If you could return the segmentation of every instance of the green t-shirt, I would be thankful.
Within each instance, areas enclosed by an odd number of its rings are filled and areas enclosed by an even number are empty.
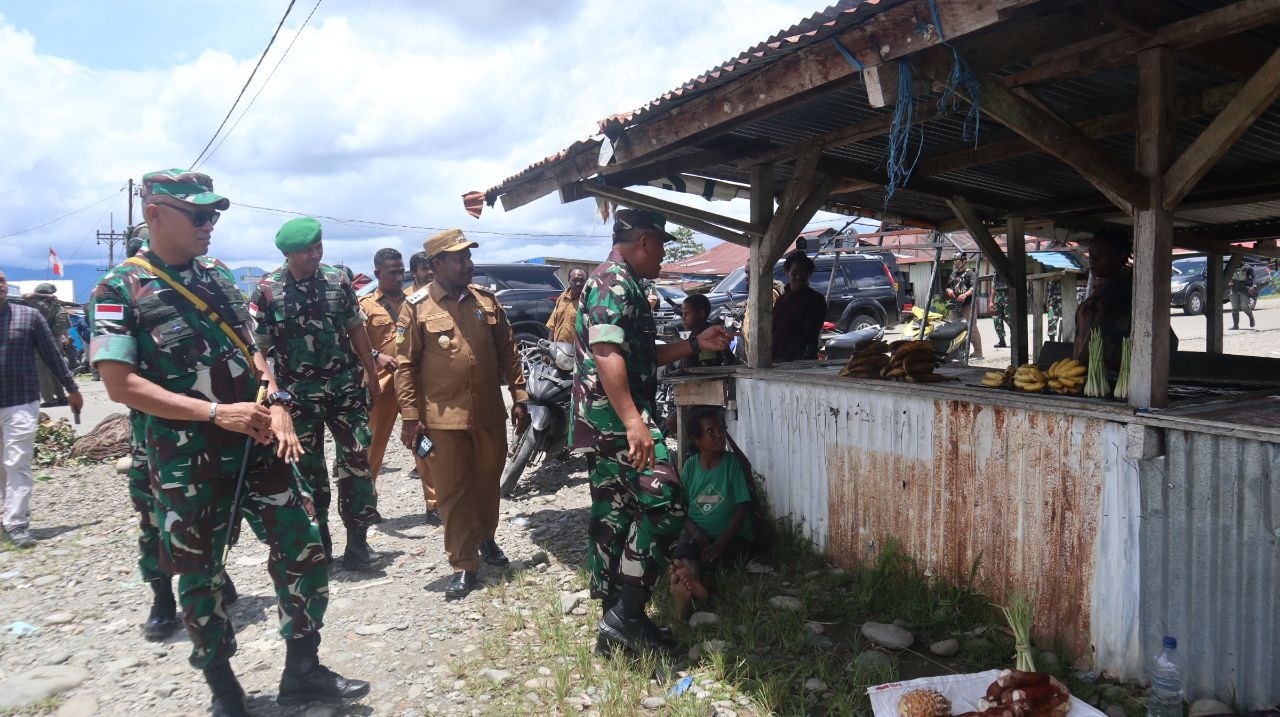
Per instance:
[[[750,503],[751,497],[739,460],[730,453],[726,453],[714,468],[704,470],[697,455],[690,456],[684,465],[682,479],[689,499],[688,514],[691,520],[711,538],[716,539],[728,529],[739,504]],[[749,514],[738,531],[737,537],[755,541],[751,515]]]

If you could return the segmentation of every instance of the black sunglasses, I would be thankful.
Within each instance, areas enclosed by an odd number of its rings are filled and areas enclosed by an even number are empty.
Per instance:
[[[220,212],[212,209],[205,209],[193,210],[183,207],[165,202],[158,202],[162,205],[178,211],[186,216],[192,223],[194,227],[202,227],[207,223],[211,225],[215,225],[220,217]]]

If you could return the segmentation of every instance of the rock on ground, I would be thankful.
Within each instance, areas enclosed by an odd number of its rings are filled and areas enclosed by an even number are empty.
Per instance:
[[[65,665],[40,666],[0,682],[0,710],[15,710],[48,698],[80,685],[90,677],[89,671],[83,668]]]
[[[868,640],[877,645],[891,649],[904,649],[911,646],[914,641],[914,636],[908,631],[896,625],[873,622],[865,622],[862,627],[862,633]]]
[[[930,652],[936,656],[947,657],[954,656],[959,652],[960,646],[959,641],[955,639],[947,639],[941,641],[935,642],[930,645]]]

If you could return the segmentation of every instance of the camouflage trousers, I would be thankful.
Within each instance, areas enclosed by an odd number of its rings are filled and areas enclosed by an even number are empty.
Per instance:
[[[626,462],[627,448],[625,438],[600,441],[612,450],[597,450],[590,473],[591,511],[590,515],[588,565],[592,598],[614,601],[625,583],[652,590],[667,568],[673,543],[678,536],[686,518],[684,493],[678,482],[660,431],[655,428],[651,430],[655,442],[656,466],[652,471],[637,471]]]
[[[377,505],[375,486],[369,469],[368,452],[371,436],[368,418],[366,390],[358,382],[335,389],[334,382],[326,382],[317,391],[308,386],[305,393],[296,394],[292,413],[295,429],[304,453],[298,464],[315,504],[317,523],[322,526],[327,525],[330,505],[332,501],[329,475],[324,456],[324,439],[326,426],[333,436],[336,452],[333,471],[337,482],[339,516],[346,527],[367,527],[373,523]]]
[[[1055,300],[1051,299],[1048,303],[1047,318],[1047,325],[1048,337],[1050,341],[1057,341],[1060,334],[1062,317],[1062,306],[1060,298]]]
[[[244,436],[201,424],[147,417],[147,458],[152,470],[152,489],[159,536],[159,570],[178,575],[178,600],[193,648],[188,661],[199,670],[223,663],[235,653],[236,642],[221,592],[225,577],[222,553],[245,443]],[[254,447],[241,500],[242,514],[258,538],[269,545],[268,571],[275,588],[281,635],[286,639],[304,637],[320,630],[328,600],[328,573],[318,529],[307,510],[303,492],[288,465],[265,447]]]
[[[1007,289],[996,289],[994,293],[994,301],[992,318],[996,335],[999,343],[1005,343],[1006,339],[1005,327],[1009,317],[1008,294]]]
[[[139,517],[138,558],[138,568],[142,580],[148,582],[158,579],[170,580],[171,575],[160,568],[160,530],[155,514],[155,499],[151,489],[145,443],[145,414],[131,409],[129,416],[131,429],[130,442],[131,466],[127,476],[131,502]]]

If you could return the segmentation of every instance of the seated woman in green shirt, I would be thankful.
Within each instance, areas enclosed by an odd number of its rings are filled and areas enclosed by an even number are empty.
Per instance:
[[[714,589],[714,576],[725,563],[745,563],[754,553],[755,534],[752,518],[751,496],[740,460],[726,452],[726,432],[718,410],[695,416],[691,438],[698,451],[685,462],[681,478],[688,500],[688,517],[674,553],[672,587],[682,614],[688,610],[691,599],[705,600]]]

